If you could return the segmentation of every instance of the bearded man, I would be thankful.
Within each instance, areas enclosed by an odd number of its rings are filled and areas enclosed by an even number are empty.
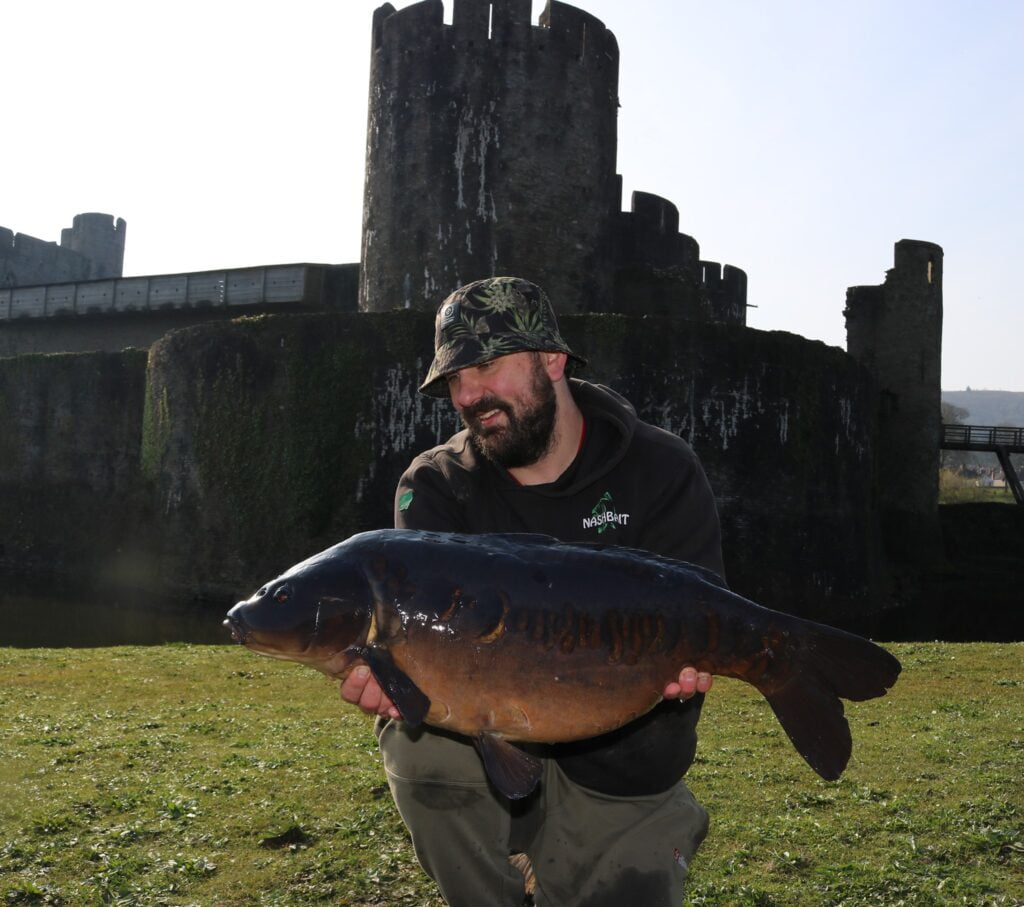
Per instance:
[[[586,364],[562,339],[551,303],[539,287],[517,277],[494,277],[459,288],[440,305],[435,324],[435,357],[419,392],[451,399],[466,428],[444,443],[417,456],[399,482],[395,502],[395,528],[465,533],[540,532],[567,542],[628,546],[687,561],[723,574],[718,516],[709,484],[692,449],[681,438],[639,420],[631,405],[611,389],[568,377],[571,366]],[[664,691],[665,701],[641,718],[609,734],[583,741],[529,748],[545,762],[540,788],[523,801],[510,802],[491,786],[470,739],[426,726],[410,729],[364,667],[354,670],[342,687],[343,699],[379,716],[376,728],[391,792],[412,837],[418,859],[452,907],[520,907],[524,898],[524,867],[532,863],[535,903],[547,907],[595,907],[633,903],[647,907],[679,907],[689,862],[707,832],[708,816],[682,780],[695,755],[697,719],[712,678],[688,666]]]

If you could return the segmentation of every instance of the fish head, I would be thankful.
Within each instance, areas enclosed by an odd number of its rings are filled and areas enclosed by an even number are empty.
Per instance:
[[[369,585],[359,566],[337,552],[341,546],[336,546],[295,566],[259,589],[249,598],[239,602],[227,613],[224,624],[236,641],[258,653],[277,658],[305,663],[332,675],[341,674],[356,657],[349,650],[364,644],[369,629],[372,598]]]

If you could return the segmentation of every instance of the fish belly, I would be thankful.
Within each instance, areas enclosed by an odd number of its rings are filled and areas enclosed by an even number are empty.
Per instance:
[[[652,658],[634,664],[610,663],[606,652],[578,650],[570,654],[512,643],[501,645],[445,645],[430,633],[410,633],[404,641],[389,646],[394,661],[432,702],[426,723],[468,735],[484,732],[494,733],[514,741],[552,743],[583,739],[614,730],[645,714],[661,700],[661,691],[672,674],[671,668]]]

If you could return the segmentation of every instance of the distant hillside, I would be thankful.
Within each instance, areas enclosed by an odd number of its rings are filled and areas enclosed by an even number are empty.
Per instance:
[[[944,391],[940,392],[942,401],[967,410],[969,415],[962,421],[968,424],[1002,426],[1024,426],[1024,392],[986,390]]]

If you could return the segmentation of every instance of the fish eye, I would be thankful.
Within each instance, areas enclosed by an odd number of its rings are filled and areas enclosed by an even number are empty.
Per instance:
[[[283,585],[276,589],[273,595],[274,600],[278,603],[283,604],[287,602],[291,595],[291,588],[287,585]]]

